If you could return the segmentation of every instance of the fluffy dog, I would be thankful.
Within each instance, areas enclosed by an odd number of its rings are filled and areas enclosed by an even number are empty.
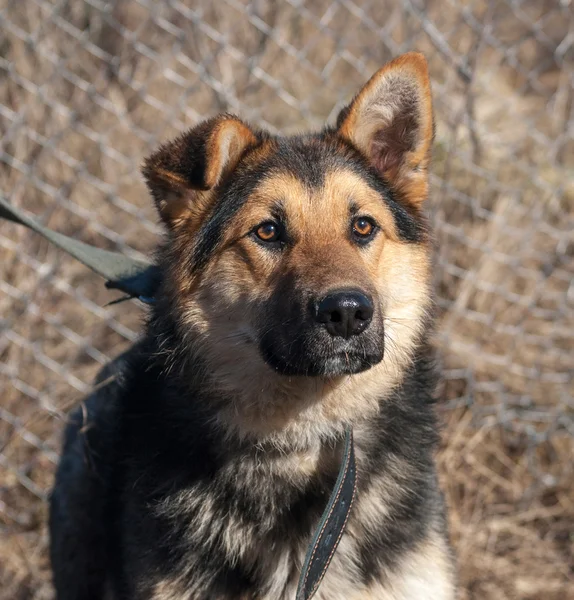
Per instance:
[[[51,501],[51,556],[59,600],[115,599],[162,600],[293,600],[305,553],[338,473],[344,428],[353,426],[357,466],[357,493],[342,540],[314,598],[322,600],[451,600],[454,596],[453,562],[446,535],[444,508],[432,457],[438,436],[432,404],[435,377],[428,335],[431,327],[431,246],[423,206],[428,194],[428,169],[434,128],[427,64],[422,55],[409,52],[380,69],[339,116],[336,125],[306,136],[278,137],[256,130],[231,114],[207,120],[161,148],[145,162],[143,172],[167,233],[156,255],[163,279],[140,342],[104,371],[84,410],[72,415]]]

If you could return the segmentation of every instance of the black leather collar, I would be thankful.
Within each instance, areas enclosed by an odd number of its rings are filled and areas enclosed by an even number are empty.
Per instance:
[[[317,527],[306,556],[300,578],[296,596],[296,600],[310,600],[317,590],[330,564],[344,531],[356,492],[356,469],[352,429],[348,427],[346,431],[343,457],[337,480],[325,510]]]

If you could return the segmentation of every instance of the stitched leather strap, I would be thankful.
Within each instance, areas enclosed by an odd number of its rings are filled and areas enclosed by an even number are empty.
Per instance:
[[[343,458],[336,483],[307,553],[300,578],[296,596],[296,600],[309,600],[313,597],[329,566],[343,534],[350,512],[356,491],[356,470],[352,429],[348,427],[346,431]]]
[[[132,259],[119,253],[107,251],[84,243],[54,231],[42,225],[8,203],[0,196],[0,217],[25,226],[39,234],[63,250],[106,279],[106,287],[122,290],[129,295],[125,298],[138,298],[145,302],[152,302],[160,281],[160,272],[154,265]],[[355,495],[356,487],[356,470],[353,441],[352,428],[346,430],[342,462],[336,483],[312,540],[305,559],[295,600],[311,600],[323,578],[330,564],[344,531]]]

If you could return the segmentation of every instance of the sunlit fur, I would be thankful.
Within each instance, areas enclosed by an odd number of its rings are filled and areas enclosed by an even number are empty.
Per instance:
[[[72,415],[51,504],[51,554],[59,600],[97,599],[107,590],[111,599],[189,600],[293,600],[307,547],[338,473],[344,427],[353,425],[357,460],[357,496],[342,540],[315,597],[319,600],[453,600],[453,566],[433,460],[438,435],[432,407],[435,376],[430,338],[432,325],[431,242],[424,211],[433,128],[428,74],[423,56],[408,53],[378,71],[340,116],[335,127],[313,134],[285,138],[255,130],[230,114],[211,119],[158,149],[145,162],[143,171],[167,233],[155,256],[163,278],[140,342],[99,377],[116,376],[86,402],[86,412]],[[359,290],[373,300],[373,316],[366,330],[346,338],[331,335],[313,316],[316,305],[334,290]],[[266,245],[254,234],[260,223],[277,222],[283,234],[282,244]],[[366,216],[376,224],[375,235],[363,244],[352,235],[354,217]]]

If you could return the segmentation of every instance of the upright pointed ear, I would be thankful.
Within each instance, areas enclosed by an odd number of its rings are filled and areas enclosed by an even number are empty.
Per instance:
[[[398,57],[375,73],[347,108],[340,113],[337,123],[338,132],[364,154],[377,172],[392,185],[398,193],[399,198],[413,208],[418,208],[428,195],[428,167],[434,130],[430,85],[426,59],[422,54],[411,52]]]
[[[244,152],[257,143],[257,138],[250,128],[234,116],[228,115],[221,115],[201,123],[174,140],[161,146],[157,151],[144,161],[142,171],[158,209],[160,216],[170,229],[175,229],[195,214],[201,214],[208,206],[213,196],[212,190],[235,168]]]

